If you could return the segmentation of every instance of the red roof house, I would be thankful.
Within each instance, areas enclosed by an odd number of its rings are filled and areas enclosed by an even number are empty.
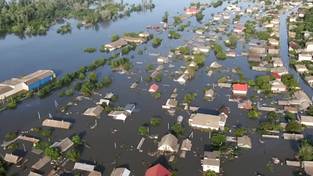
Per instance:
[[[277,80],[281,80],[281,75],[277,72],[272,72],[272,76]]]
[[[185,9],[185,13],[188,15],[194,15],[198,13],[199,11],[197,7],[193,6],[192,7]]]
[[[232,85],[233,93],[233,94],[246,95],[248,90],[248,84],[246,83],[236,83]]]
[[[155,84],[153,84],[150,86],[149,91],[150,93],[154,93],[158,91],[159,87],[158,85],[154,83]]]
[[[154,165],[154,166],[149,168],[145,173],[145,176],[171,176],[171,172],[165,168],[165,167],[160,164],[156,164],[158,165]]]

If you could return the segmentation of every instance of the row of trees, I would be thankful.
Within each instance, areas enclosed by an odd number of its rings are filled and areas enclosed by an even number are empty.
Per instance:
[[[43,0],[14,0],[8,1],[4,0],[0,0],[0,34],[14,33],[20,35],[41,35],[46,33],[51,25],[52,25],[57,21],[64,18],[75,18],[85,24],[94,24],[105,21],[112,20],[126,16],[129,16],[133,12],[137,12],[147,8],[152,9],[154,8],[154,4],[150,3],[143,7],[143,5],[139,4],[126,5],[122,3],[115,3],[111,1],[100,0],[95,7],[97,8],[89,8],[94,5],[95,5],[93,0],[53,0],[49,1]],[[69,26],[65,26],[59,33],[68,32],[70,28]]]

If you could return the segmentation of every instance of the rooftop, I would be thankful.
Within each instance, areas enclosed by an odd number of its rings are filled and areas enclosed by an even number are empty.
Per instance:
[[[26,84],[28,85],[33,83],[37,81],[45,78],[49,76],[53,76],[54,74],[55,73],[51,70],[39,70],[37,71],[32,73],[25,76],[21,78],[25,83]]]

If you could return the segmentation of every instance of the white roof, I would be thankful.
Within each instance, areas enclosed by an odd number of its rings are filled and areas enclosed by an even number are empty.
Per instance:
[[[74,170],[79,170],[91,172],[94,171],[95,166],[93,165],[91,165],[89,164],[76,162],[74,166]]]

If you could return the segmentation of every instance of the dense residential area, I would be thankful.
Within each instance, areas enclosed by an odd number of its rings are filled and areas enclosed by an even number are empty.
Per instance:
[[[0,0],[0,51],[1,55],[0,74],[0,176],[26,175],[31,176],[168,176],[288,176],[313,175],[313,0],[228,0],[195,1],[183,0],[162,1],[158,0],[96,0]]]

